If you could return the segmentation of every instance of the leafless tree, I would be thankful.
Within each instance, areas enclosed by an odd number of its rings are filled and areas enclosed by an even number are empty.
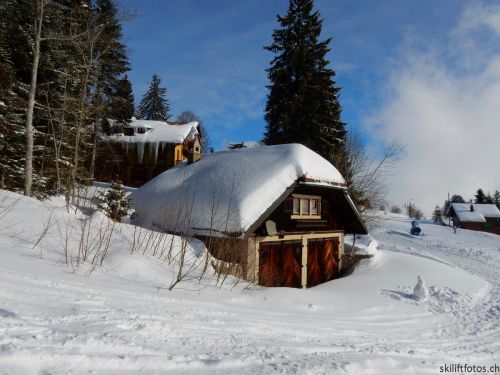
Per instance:
[[[391,205],[390,210],[391,213],[400,214],[401,214],[402,210],[401,209],[398,205]]]
[[[354,132],[349,132],[346,140],[345,149],[346,157],[339,154],[331,156],[331,161],[341,173],[346,181],[350,195],[357,204],[363,213],[365,208],[377,207],[383,204],[387,188],[383,181],[393,170],[404,150],[403,146],[395,142],[391,143],[384,148],[378,157],[373,155],[368,151],[359,134]]]
[[[32,183],[33,177],[33,118],[37,83],[38,69],[40,58],[40,46],[42,38],[42,29],[46,0],[36,0],[36,7],[34,27],[34,35],[33,56],[30,86],[26,114],[26,146],[25,169],[24,196],[31,196]]]

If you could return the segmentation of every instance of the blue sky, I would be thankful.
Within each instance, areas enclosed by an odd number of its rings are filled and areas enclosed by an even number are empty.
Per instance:
[[[412,199],[427,212],[431,212],[435,204],[442,204],[448,191],[469,197],[480,187],[487,191],[500,190],[500,173],[494,173],[492,177],[472,164],[467,163],[466,156],[476,152],[473,145],[462,143],[471,136],[462,130],[478,124],[465,122],[464,118],[481,118],[484,126],[477,129],[495,135],[499,128],[494,119],[500,117],[493,109],[497,104],[484,108],[490,97],[485,98],[469,111],[457,117],[467,100],[474,100],[489,90],[494,94],[497,81],[493,62],[500,56],[500,9],[497,2],[449,0],[315,0],[315,6],[324,20],[323,37],[333,37],[329,59],[342,89],[340,101],[343,106],[343,120],[348,123],[349,130],[361,133],[371,149],[380,149],[385,142],[394,139],[407,146],[406,158],[389,183],[389,200],[401,204]],[[131,71],[129,75],[132,81],[137,105],[153,73],[158,73],[168,90],[167,96],[174,116],[185,110],[191,110],[202,118],[215,148],[220,150],[227,141],[261,140],[264,128],[263,112],[267,93],[266,70],[273,55],[262,48],[271,43],[272,30],[277,27],[276,14],[284,14],[289,6],[286,0],[217,1],[189,0],[118,0],[119,4],[138,15],[124,24],[125,41],[130,50]],[[439,132],[440,139],[430,143],[436,128],[444,122],[451,134],[465,135],[454,143],[468,148],[467,153],[459,148],[443,149],[448,136]],[[423,179],[441,187],[440,192],[431,198],[423,193],[432,187],[421,183]],[[489,153],[480,155],[480,159],[500,159],[500,154],[491,147],[486,147]],[[461,84],[470,84],[475,88],[469,97],[458,94]],[[456,165],[462,165],[463,171],[459,173],[454,171]],[[435,107],[436,100],[444,104]],[[483,82],[480,88],[474,82]],[[416,127],[422,131],[412,133]]]
[[[216,150],[229,140],[258,140],[262,137],[264,124],[263,113],[267,91],[266,70],[273,55],[262,48],[270,43],[273,29],[277,27],[276,14],[284,14],[288,6],[288,1],[253,0],[249,1],[188,1],[120,0],[122,6],[138,14],[136,18],[124,24],[125,41],[130,49],[132,68],[130,75],[138,103],[153,73],[158,73],[168,90],[168,96],[174,115],[188,108],[203,118]],[[324,20],[323,37],[333,37],[330,56],[331,66],[336,72],[338,84],[343,87],[341,101],[344,108],[343,119],[352,127],[356,127],[378,102],[379,90],[387,73],[387,66],[413,34],[441,33],[457,18],[461,8],[459,1],[441,1],[437,8],[434,1],[356,1],[316,1],[315,5]]]

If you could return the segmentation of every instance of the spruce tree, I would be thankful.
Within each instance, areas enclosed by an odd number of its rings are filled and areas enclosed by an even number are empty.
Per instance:
[[[135,113],[134,100],[132,88],[132,85],[126,74],[125,77],[117,82],[113,97],[111,103],[111,112],[112,118],[116,120],[122,124],[128,123]]]
[[[129,70],[129,65],[126,47],[122,42],[122,28],[118,16],[118,8],[113,0],[96,0],[96,10],[95,10],[98,23],[103,25],[103,37],[99,42],[99,47],[97,53],[99,57],[96,66],[97,74],[95,88],[95,95],[98,96],[97,100],[102,106],[100,109],[100,116],[103,121],[110,117],[123,123],[129,121],[134,112],[132,90],[131,84],[127,76],[121,76]]]
[[[497,208],[499,208],[500,210],[500,191],[496,190],[493,195],[493,204],[495,204]]]
[[[148,90],[143,96],[137,112],[137,117],[141,119],[163,121],[167,121],[170,116],[169,111],[170,109],[169,104],[165,96],[166,96],[167,89],[160,86],[161,82],[159,75],[154,74]]]
[[[480,188],[479,188],[474,196],[475,196],[475,203],[477,204],[481,204],[485,203],[486,197],[482,189]]]
[[[437,205],[436,205],[434,210],[433,213],[432,220],[436,223],[442,223],[442,212],[441,208]]]
[[[269,145],[295,142],[303,144],[330,160],[333,153],[344,153],[343,146],[346,134],[345,124],[340,120],[341,108],[338,99],[340,88],[336,86],[335,73],[330,67],[326,55],[329,51],[330,38],[320,42],[322,22],[318,11],[313,11],[313,0],[290,0],[286,16],[277,16],[280,27],[273,32],[273,44],[264,48],[275,55],[267,72],[270,83],[265,113],[266,126],[264,138],[264,143]]]
[[[489,193],[485,196],[484,203],[487,204],[493,204],[494,202],[494,197]]]
[[[15,79],[14,68],[8,52],[4,46],[4,41],[7,36],[5,32],[4,14],[5,8],[0,4],[0,188],[5,189],[18,190],[23,187],[24,169],[24,162],[22,158],[24,146],[24,103],[14,90],[15,84]]]

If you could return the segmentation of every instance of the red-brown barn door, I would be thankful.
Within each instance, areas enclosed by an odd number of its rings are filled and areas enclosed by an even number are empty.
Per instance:
[[[282,241],[278,242],[261,243],[259,249],[259,284],[264,286],[275,287],[280,286],[301,288],[301,268],[302,246],[301,242],[297,241],[289,242]]]
[[[308,252],[307,275],[307,286],[311,287],[327,281],[331,280],[337,276],[339,257],[339,243],[338,239],[317,239],[308,241]]]

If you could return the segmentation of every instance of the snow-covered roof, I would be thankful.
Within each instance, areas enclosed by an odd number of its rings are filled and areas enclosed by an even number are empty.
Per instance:
[[[472,204],[473,208],[473,211],[470,210],[471,204],[463,203],[451,203],[451,205],[456,214],[458,218],[461,222],[486,222],[486,218],[500,218],[500,211],[495,205],[491,204]]]
[[[124,129],[129,128],[134,129],[134,135],[129,136],[122,134],[117,134],[110,136],[110,139],[121,142],[132,143],[162,142],[165,143],[183,143],[186,138],[193,139],[194,135],[199,133],[197,130],[198,122],[195,121],[180,125],[172,125],[163,121],[141,120],[132,119],[130,123],[123,127]],[[144,129],[144,134],[137,133],[137,129]]]
[[[232,146],[242,146],[240,147],[239,148],[249,148],[262,147],[263,145],[263,143],[256,141],[241,141],[237,142],[228,142],[227,144],[227,148],[230,149],[239,149],[237,148],[239,147],[233,148],[230,147]]]
[[[218,232],[242,234],[263,215],[269,207],[279,199],[282,194],[300,178],[304,177],[317,183],[342,187],[345,183],[337,169],[325,159],[303,145],[295,144],[282,145],[247,148],[210,154],[204,154],[201,160],[190,165],[184,162],[161,174],[144,185],[134,193],[134,201],[139,221],[144,225],[154,225],[165,230],[204,234],[209,227]]]

